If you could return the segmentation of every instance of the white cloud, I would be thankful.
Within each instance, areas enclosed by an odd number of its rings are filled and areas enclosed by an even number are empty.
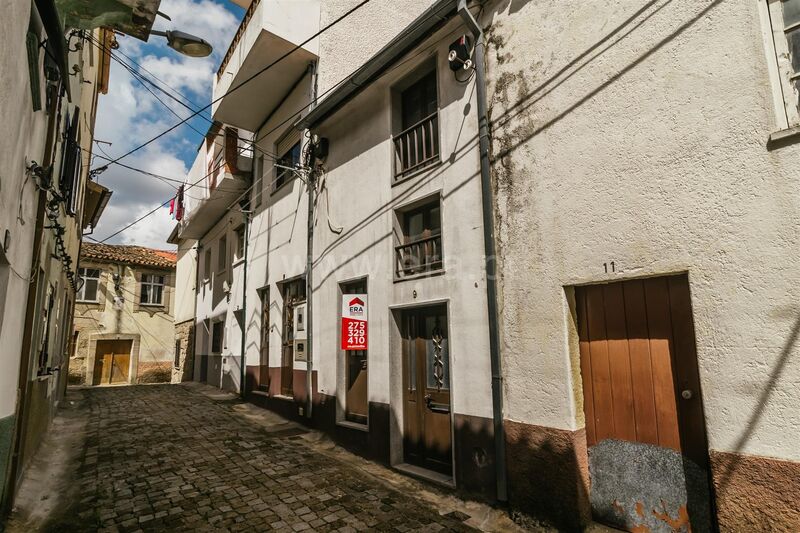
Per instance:
[[[145,43],[129,37],[119,37],[120,51],[144,67],[140,74],[165,83],[192,99],[195,109],[206,105],[210,100],[212,77],[239,23],[236,17],[220,4],[210,0],[163,0],[159,9],[171,17],[172,22],[157,17],[155,29],[176,29],[202,37],[214,45],[214,55],[203,59],[185,57],[168,48],[163,38],[153,36]],[[97,139],[113,143],[111,147],[100,145],[112,157],[119,156],[173,126],[179,119],[154,98],[147,90],[116,62],[112,62],[109,93],[100,98],[95,131]],[[113,164],[99,176],[99,181],[114,192],[93,236],[101,240],[137,219],[174,194],[176,184],[169,184]],[[122,160],[128,165],[179,180],[183,180],[192,161],[183,160],[193,158],[200,136],[184,125]],[[170,248],[165,241],[175,224],[168,213],[168,208],[162,208],[109,241],[115,243],[136,244],[158,248]],[[157,91],[159,97],[182,118],[191,112]],[[209,125],[199,118],[192,122],[202,133]],[[97,157],[92,164],[94,168],[102,166],[103,161]],[[123,55],[119,58],[130,63]]]

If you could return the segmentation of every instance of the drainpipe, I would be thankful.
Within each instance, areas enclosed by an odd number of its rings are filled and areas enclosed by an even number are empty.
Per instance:
[[[247,277],[249,232],[250,210],[242,210],[244,217],[244,260],[242,264],[243,271],[242,290],[242,321],[241,343],[240,376],[240,395],[243,400],[246,399],[246,345],[247,323],[246,305],[247,301]]]
[[[311,169],[307,176],[308,201],[307,242],[306,285],[306,363],[307,367],[306,378],[306,417],[311,421],[313,405],[313,381],[312,376],[313,364],[312,360],[313,356],[312,348],[313,344],[313,314],[312,310],[313,292],[312,274],[313,264],[314,201],[314,197],[316,189],[316,172],[314,168],[313,154],[309,154]],[[311,99],[312,103],[316,103],[317,93],[317,70],[316,63],[312,63],[308,66],[312,76]]]
[[[487,108],[485,65],[485,47],[483,30],[467,7],[467,0],[458,0],[458,13],[475,38],[474,61],[476,76],[477,109],[479,128],[479,143],[482,198],[482,207],[487,287],[491,372],[492,378],[493,419],[497,500],[507,502],[505,439],[503,424],[503,399],[501,359],[500,355],[496,271],[496,247],[494,230],[493,207],[494,202],[490,171],[489,150],[489,134]]]

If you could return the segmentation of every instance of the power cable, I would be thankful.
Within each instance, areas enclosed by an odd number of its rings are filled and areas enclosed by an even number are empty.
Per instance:
[[[252,75],[236,86],[227,90],[224,94],[214,99],[208,104],[199,110],[193,112],[190,116],[165,130],[149,140],[133,148],[121,156],[118,157],[110,163],[114,163],[130,155],[152,143],[176,129],[189,120],[193,118],[223,99],[252,81],[265,72],[270,69],[313,40],[323,33],[336,25],[354,12],[373,0],[362,0],[362,1],[313,35],[291,49],[269,64]]]
[[[291,114],[284,120],[262,135],[252,140],[253,145],[278,130],[307,108],[315,104],[321,99],[347,81],[347,79],[354,73],[350,73],[339,81]],[[457,29],[446,34],[421,50],[415,54],[394,65],[384,73],[384,75],[389,73],[425,53],[431,48],[436,46],[446,39],[451,37],[461,31]],[[103,243],[119,234],[156,212],[162,207],[169,204],[170,198],[146,214],[117,231],[111,235],[99,241],[93,238],[94,242]],[[211,174],[207,174],[185,188],[184,192],[195,186]],[[244,195],[241,195],[234,203],[225,210],[227,211]],[[253,188],[254,184],[247,188],[247,192]],[[115,163],[112,160],[109,164]],[[270,183],[275,183],[275,179]],[[364,2],[354,9],[361,6]]]

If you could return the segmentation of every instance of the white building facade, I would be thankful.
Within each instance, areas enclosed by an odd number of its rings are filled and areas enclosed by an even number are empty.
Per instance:
[[[795,152],[799,124],[793,42],[799,8],[794,0],[654,2],[639,5],[604,1],[574,9],[537,2],[404,2],[356,11],[260,81],[265,98],[222,98],[214,119],[255,133],[254,172],[245,221],[246,287],[241,302],[248,398],[292,417],[308,417],[342,443],[403,470],[489,498],[507,499],[514,510],[563,530],[580,530],[593,519],[629,530],[793,531],[800,527],[797,445],[800,407],[796,353],[797,219]],[[255,44],[260,37],[238,39],[230,59],[220,73],[238,80],[271,63]],[[367,315],[367,349],[343,349],[342,317],[356,310]],[[320,2],[320,29],[335,20],[358,2]],[[482,168],[479,123],[486,103],[490,165]],[[480,57],[474,38],[485,44],[485,76],[463,63],[461,44],[474,64]],[[314,186],[313,217],[308,225],[308,183]],[[217,97],[236,84],[219,81]],[[279,3],[261,0],[252,13]],[[309,228],[312,269],[308,271]]]

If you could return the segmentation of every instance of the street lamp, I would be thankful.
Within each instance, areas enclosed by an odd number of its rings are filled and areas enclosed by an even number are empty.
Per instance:
[[[180,53],[192,57],[205,57],[211,54],[212,50],[212,46],[206,41],[193,35],[179,31],[165,31],[151,30],[150,34],[166,37],[169,46]]]

